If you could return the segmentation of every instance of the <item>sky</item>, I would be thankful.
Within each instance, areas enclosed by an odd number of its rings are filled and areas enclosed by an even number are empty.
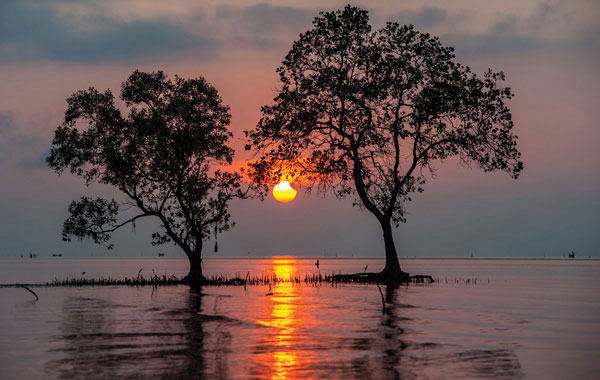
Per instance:
[[[153,221],[138,223],[136,231],[125,228],[114,235],[112,252],[89,241],[62,243],[60,233],[69,202],[84,195],[120,198],[117,191],[103,186],[84,186],[83,179],[65,174],[59,177],[44,165],[54,131],[62,121],[68,97],[75,91],[93,86],[118,93],[121,84],[133,70],[164,70],[169,76],[204,77],[218,89],[225,103],[231,106],[233,139],[237,162],[249,159],[242,131],[253,128],[260,117],[260,106],[271,103],[278,87],[277,67],[300,33],[309,29],[318,11],[341,9],[347,2],[331,1],[212,1],[80,0],[17,1],[0,1],[0,257],[18,257],[32,252],[44,257],[57,252],[69,257],[154,256],[159,252],[184,257],[175,246],[151,247],[150,234],[158,225]],[[408,220],[393,232],[400,257],[524,257],[563,256],[573,250],[581,257],[600,257],[600,103],[600,4],[596,1],[459,1],[389,1],[349,2],[369,10],[373,27],[377,28],[389,21],[414,24],[418,30],[434,34],[456,50],[457,61],[482,74],[488,67],[504,73],[516,96],[510,102],[525,168],[517,181],[502,173],[485,173],[475,168],[461,167],[452,159],[439,165],[436,178],[407,206]],[[304,194],[301,188],[295,202],[280,204],[272,199],[235,201],[230,209],[237,226],[218,237],[219,254],[206,250],[206,256],[332,255],[347,256],[384,256],[382,233],[373,215],[352,206],[352,200]]]

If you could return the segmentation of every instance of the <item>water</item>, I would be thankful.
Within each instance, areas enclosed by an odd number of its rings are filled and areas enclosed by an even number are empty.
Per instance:
[[[184,286],[164,287],[35,288],[39,301],[22,288],[0,288],[0,379],[70,378],[187,378],[232,379],[263,378],[274,379],[315,378],[376,379],[415,378],[581,379],[598,377],[600,366],[600,260],[403,260],[403,269],[415,274],[430,274],[440,279],[439,283],[378,290],[375,285],[313,286],[290,285],[238,287],[205,287],[197,293]],[[176,259],[64,259],[0,260],[1,283],[50,281],[55,277],[134,277],[142,267],[142,274],[185,274],[187,261]],[[381,268],[383,261],[370,259],[322,259],[318,270],[313,259],[276,258],[270,259],[206,259],[205,271],[209,274],[279,273],[354,272]],[[382,295],[387,307],[382,310]]]

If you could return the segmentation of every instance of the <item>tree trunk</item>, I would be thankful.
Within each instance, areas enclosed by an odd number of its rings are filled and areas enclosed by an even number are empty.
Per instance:
[[[380,275],[386,280],[397,282],[403,281],[402,277],[408,275],[402,271],[399,262],[393,238],[391,222],[389,219],[381,222],[385,247],[386,259],[386,263],[384,268]]]
[[[202,257],[201,259],[202,243],[198,241],[194,250],[192,252],[191,250],[186,252],[190,265],[189,273],[186,277],[186,281],[189,283],[194,283],[203,282],[204,278],[202,271]]]

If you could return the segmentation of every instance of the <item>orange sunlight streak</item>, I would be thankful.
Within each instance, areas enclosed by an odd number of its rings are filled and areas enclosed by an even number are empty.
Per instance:
[[[293,379],[297,377],[295,371],[298,367],[298,358],[294,346],[296,339],[298,325],[302,322],[298,315],[297,308],[300,297],[297,293],[297,287],[291,282],[283,282],[276,285],[273,289],[273,296],[269,298],[272,303],[271,318],[266,321],[258,321],[260,324],[271,327],[276,329],[275,333],[269,340],[273,346],[272,353],[272,360],[269,366],[271,371],[271,379],[275,380],[284,379]],[[281,258],[273,258],[272,263],[272,270],[278,278],[289,279],[297,273],[297,263],[295,259]]]

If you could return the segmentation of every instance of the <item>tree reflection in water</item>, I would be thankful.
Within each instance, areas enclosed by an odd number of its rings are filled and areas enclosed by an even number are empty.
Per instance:
[[[76,378],[112,379],[167,378],[199,378],[228,379],[228,356],[231,336],[227,326],[236,321],[224,317],[202,314],[203,296],[201,289],[186,289],[180,308],[163,309],[159,307],[147,309],[132,305],[113,304],[105,299],[80,297],[68,297],[63,305],[60,333],[52,339],[60,348],[53,350],[63,354],[62,358],[49,362],[46,366],[46,373],[51,378],[71,379]]]

